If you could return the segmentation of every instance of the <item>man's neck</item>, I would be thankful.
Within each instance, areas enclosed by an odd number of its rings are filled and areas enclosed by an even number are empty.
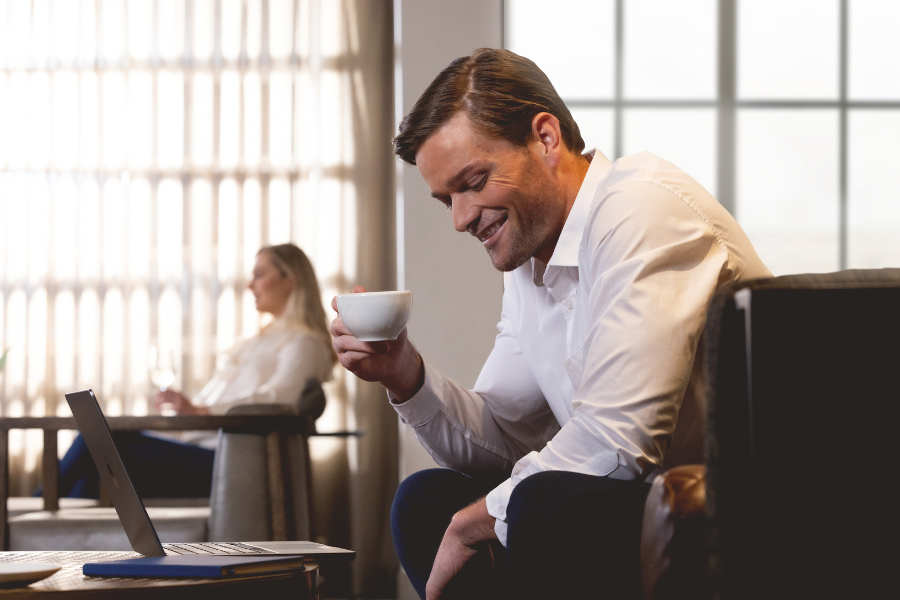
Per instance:
[[[587,154],[567,153],[563,166],[562,175],[564,179],[564,183],[566,203],[565,215],[567,219],[583,183],[585,179],[594,155],[593,151]]]
[[[558,198],[562,198],[565,204],[563,217],[554,234],[551,246],[545,246],[532,257],[544,263],[548,263],[555,249],[556,243],[565,225],[590,166],[590,159],[580,154],[567,152],[559,165],[557,172],[557,188],[559,192]]]

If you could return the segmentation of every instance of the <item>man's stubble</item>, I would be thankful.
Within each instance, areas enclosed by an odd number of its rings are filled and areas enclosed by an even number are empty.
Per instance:
[[[501,253],[500,248],[488,249],[488,253],[494,267],[499,271],[506,272],[516,269],[534,256],[546,243],[554,231],[554,220],[559,217],[548,209],[555,205],[548,200],[555,191],[549,183],[541,177],[534,163],[534,159],[530,157],[530,164],[523,174],[524,185],[519,196],[518,209],[515,216],[511,213],[508,223],[509,229],[506,233],[508,240],[506,251]]]

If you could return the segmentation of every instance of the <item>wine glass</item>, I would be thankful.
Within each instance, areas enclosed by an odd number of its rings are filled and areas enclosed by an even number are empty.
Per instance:
[[[150,379],[154,386],[161,392],[166,391],[175,381],[175,364],[174,353],[171,351],[164,351],[155,346],[150,346],[148,354],[149,371]],[[160,414],[164,416],[171,416],[175,415],[175,411],[172,405],[168,403],[164,403],[160,408]]]

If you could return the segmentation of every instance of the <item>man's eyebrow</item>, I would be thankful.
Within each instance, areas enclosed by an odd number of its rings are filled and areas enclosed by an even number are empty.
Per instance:
[[[471,171],[483,166],[481,163],[472,163],[465,166],[455,175],[448,179],[445,185],[445,189],[455,189],[459,184],[469,173]],[[441,193],[431,193],[432,197],[440,199],[446,195]]]

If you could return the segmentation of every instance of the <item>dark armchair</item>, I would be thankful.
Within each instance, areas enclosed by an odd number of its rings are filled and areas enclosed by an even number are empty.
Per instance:
[[[706,464],[669,470],[655,481],[645,508],[642,542],[642,569],[645,598],[873,598],[896,594],[892,567],[897,520],[891,485],[900,399],[900,268],[777,277],[732,287],[718,294],[711,305],[706,332],[706,365],[709,404]]]

